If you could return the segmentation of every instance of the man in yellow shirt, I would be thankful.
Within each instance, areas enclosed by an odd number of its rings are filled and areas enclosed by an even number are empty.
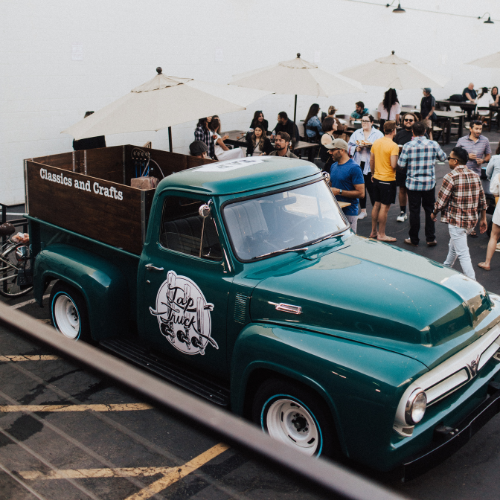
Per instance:
[[[372,175],[374,204],[371,215],[372,219],[372,230],[369,238],[375,238],[380,241],[389,242],[395,242],[396,238],[387,236],[385,232],[387,217],[390,205],[394,203],[396,198],[396,169],[399,151],[399,146],[392,140],[396,133],[396,122],[387,120],[384,124],[384,132],[385,136],[374,141],[371,149],[370,164]]]

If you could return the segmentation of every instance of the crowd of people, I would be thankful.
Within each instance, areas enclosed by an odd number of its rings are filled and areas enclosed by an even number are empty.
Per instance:
[[[376,111],[377,121],[362,101],[356,102],[354,111],[344,121],[336,116],[336,107],[330,106],[327,113],[322,113],[318,104],[311,105],[304,121],[304,137],[300,137],[297,126],[284,111],[279,113],[275,127],[271,131],[262,111],[256,111],[246,134],[246,156],[270,155],[297,158],[293,151],[299,138],[320,144],[316,164],[330,175],[332,193],[340,200],[348,204],[342,210],[355,233],[358,221],[367,217],[367,195],[372,203],[370,237],[390,244],[397,239],[385,233],[389,208],[395,203],[398,190],[399,214],[396,221],[404,222],[409,219],[409,232],[403,242],[411,246],[419,246],[421,208],[425,214],[424,229],[426,246],[436,246],[435,221],[441,212],[441,221],[448,224],[450,238],[448,256],[443,264],[452,267],[458,258],[465,275],[476,279],[467,244],[467,236],[476,237],[478,221],[480,233],[486,231],[486,199],[480,179],[482,164],[488,163],[486,174],[491,181],[492,191],[500,197],[500,145],[493,157],[489,141],[482,133],[484,115],[481,108],[499,104],[498,87],[483,88],[478,96],[472,83],[457,97],[477,104],[476,112],[471,114],[468,134],[460,138],[448,157],[432,136],[436,104],[431,88],[424,88],[419,111],[403,113],[395,88],[387,90]],[[199,120],[190,149],[192,155],[220,160],[240,158],[245,154],[241,148],[232,149],[225,145],[226,136],[221,136],[220,117],[214,116]],[[477,265],[488,271],[495,250],[500,250],[500,207],[493,216],[493,227],[485,261]],[[446,175],[436,197],[436,163],[448,160],[451,171]],[[359,121],[360,127],[347,133],[347,126]]]
[[[482,133],[482,121],[471,121],[469,134],[461,138],[448,157],[437,143],[427,136],[428,125],[425,120],[418,120],[414,113],[406,113],[403,118],[403,127],[399,132],[394,120],[385,121],[382,134],[373,127],[374,118],[369,114],[361,119],[363,126],[352,135],[349,144],[335,139],[324,146],[334,159],[330,169],[332,191],[338,200],[350,203],[344,210],[354,232],[357,227],[357,220],[366,217],[366,192],[370,198],[372,205],[371,219],[372,227],[369,237],[389,243],[398,241],[385,233],[389,208],[395,203],[398,186],[401,212],[397,219],[401,223],[407,219],[406,203],[409,207],[409,231],[404,243],[415,247],[419,245],[420,221],[421,208],[425,215],[424,229],[426,245],[432,247],[437,245],[435,226],[437,215],[441,212],[441,222],[447,223],[450,237],[448,255],[443,265],[451,267],[459,260],[464,274],[473,279],[475,275],[467,242],[467,236],[475,237],[477,224],[481,233],[487,230],[486,214],[487,204],[481,180],[481,164],[490,161],[485,173],[491,181],[491,192],[500,197],[500,145],[492,157],[489,141]],[[485,262],[477,263],[482,269],[489,270],[492,256],[497,249],[500,236],[500,204],[497,204],[493,217],[491,235]],[[447,160],[451,170],[445,177],[436,197],[436,163]]]

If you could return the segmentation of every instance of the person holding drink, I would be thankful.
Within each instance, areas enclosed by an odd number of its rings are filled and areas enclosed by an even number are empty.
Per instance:
[[[373,184],[371,180],[370,158],[371,146],[375,140],[383,137],[383,134],[373,126],[374,117],[369,114],[361,118],[362,128],[355,131],[351,136],[348,143],[348,153],[352,158],[354,162],[361,166],[364,178],[364,182],[373,207],[374,204],[373,191]],[[358,220],[367,217],[366,204],[366,192],[360,199],[360,212],[358,216]]]
[[[491,147],[487,138],[481,134],[483,125],[481,121],[477,120],[470,121],[470,134],[459,139],[457,143],[457,147],[463,147],[468,154],[467,168],[480,177],[481,177],[481,172],[482,164],[488,162],[491,157]],[[474,229],[470,234],[471,237],[477,237],[477,233]]]

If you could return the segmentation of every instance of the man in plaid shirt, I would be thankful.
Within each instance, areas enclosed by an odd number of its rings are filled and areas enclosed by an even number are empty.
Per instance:
[[[449,251],[444,265],[452,268],[458,256],[464,274],[475,280],[475,276],[467,243],[467,234],[471,232],[477,223],[479,211],[481,213],[480,232],[484,233],[487,229],[486,214],[486,201],[480,178],[466,167],[468,159],[468,152],[463,147],[455,147],[448,158],[450,168],[454,169],[444,177],[442,186],[438,194],[438,198],[431,216],[435,220],[438,212],[442,211],[441,222],[448,223],[450,236]]]
[[[213,159],[217,159],[215,155],[214,138],[213,133],[208,129],[208,124],[212,119],[212,117],[208,117],[199,119],[197,126],[194,133],[195,141],[202,141],[207,145],[208,149],[208,156]]]
[[[405,144],[398,161],[398,167],[406,170],[406,185],[408,197],[410,214],[410,221],[409,238],[405,239],[405,243],[414,246],[418,246],[419,240],[420,218],[421,205],[425,213],[425,233],[427,245],[434,247],[437,243],[435,237],[435,224],[431,216],[434,209],[436,180],[435,173],[435,163],[438,158],[441,162],[446,160],[446,155],[436,142],[426,139],[424,135],[427,128],[425,122],[416,122],[413,126],[414,139]]]

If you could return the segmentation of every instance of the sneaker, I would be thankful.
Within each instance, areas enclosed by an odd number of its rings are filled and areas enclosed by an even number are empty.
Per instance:
[[[406,212],[401,211],[400,215],[397,217],[397,221],[399,222],[403,222],[407,220],[408,216],[407,216]]]
[[[359,220],[363,219],[367,217],[367,213],[366,211],[362,211],[358,216],[358,220]]]
[[[408,238],[404,240],[404,244],[405,243],[411,246],[417,247],[418,245],[419,244],[415,244],[410,240],[412,239]]]

